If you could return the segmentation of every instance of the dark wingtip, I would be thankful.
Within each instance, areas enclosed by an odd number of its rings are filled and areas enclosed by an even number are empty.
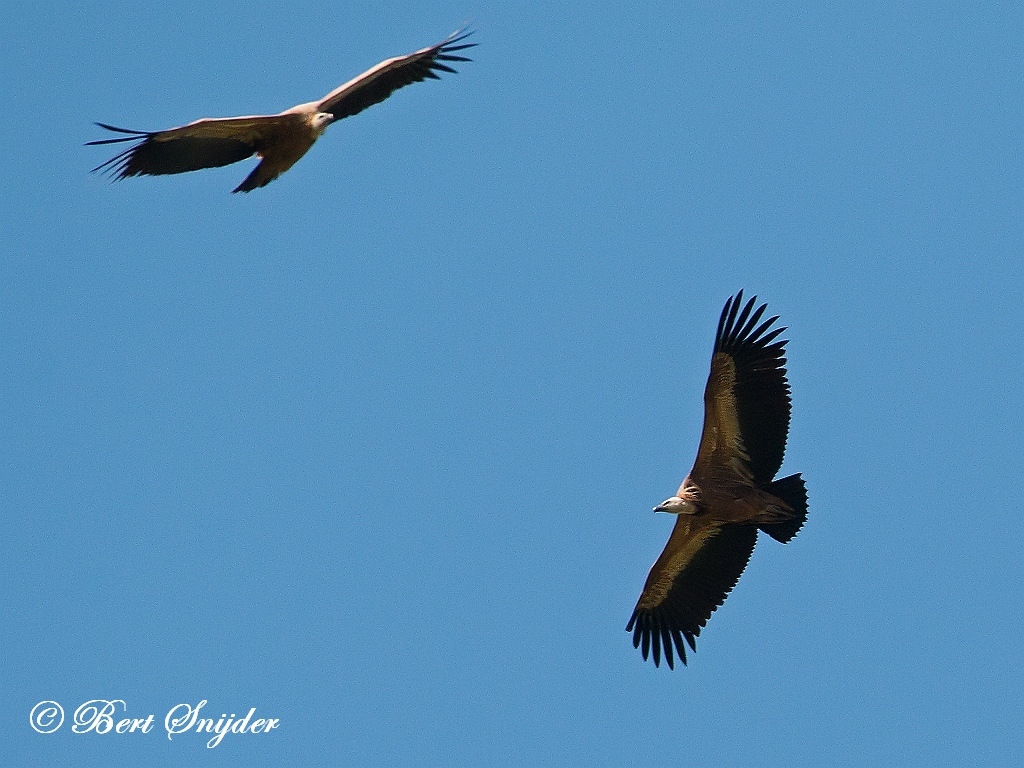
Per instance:
[[[131,159],[132,154],[138,146],[136,145],[128,148],[95,167],[89,172],[93,173],[97,172],[108,175],[112,181],[116,181],[126,178],[129,174],[126,173],[127,166]],[[120,139],[114,141],[128,141],[132,138]]]
[[[473,42],[458,44],[476,31],[469,28],[467,22],[434,48],[434,52],[430,59],[429,67],[426,76],[431,78],[440,79],[432,70],[437,70],[455,74],[457,70],[440,62],[444,61],[453,62],[472,62],[470,57],[459,55],[454,55],[453,52],[465,50],[477,46],[477,43]]]
[[[147,136],[152,135],[151,132],[135,130],[136,129],[127,129],[114,126],[100,122],[96,122],[95,125],[96,125],[110,131],[119,133],[130,134],[136,136]]]
[[[94,124],[109,131],[129,135],[116,138],[90,141],[85,143],[86,146],[95,145],[101,145],[125,142],[142,139],[153,135],[149,132],[121,128],[98,122]]]
[[[439,59],[451,61],[473,61],[469,57],[455,56],[450,55],[452,52],[464,50],[478,46],[477,42],[470,42],[457,45],[475,33],[476,30],[470,28],[471,22],[467,21],[440,43],[436,47],[435,61]]]
[[[779,318],[778,314],[766,320],[761,320],[767,308],[767,303],[762,303],[754,309],[759,297],[756,294],[743,303],[743,289],[728,298],[721,313],[716,334],[715,349],[729,348],[737,344],[752,344],[766,349],[787,327],[769,329]],[[782,341],[780,345],[784,346],[787,342]]]
[[[663,657],[669,669],[674,670],[675,659],[676,655],[685,667],[687,663],[687,657],[682,638],[683,634],[660,624],[656,618],[634,610],[625,630],[632,633],[632,643],[634,648],[639,649],[644,661],[652,660],[659,669]],[[690,636],[686,634],[686,639],[695,650],[694,643]]]
[[[468,19],[462,24],[443,41],[440,45],[448,46],[462,41],[476,33],[476,30],[472,28],[472,19]],[[471,47],[477,45],[477,43],[467,43],[462,47]]]

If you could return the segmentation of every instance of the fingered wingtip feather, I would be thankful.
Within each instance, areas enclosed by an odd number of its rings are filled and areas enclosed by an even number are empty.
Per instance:
[[[128,136],[102,140],[94,140],[85,143],[85,146],[102,145],[128,142],[142,139],[145,137],[139,136]]]
[[[761,346],[767,349],[772,342],[788,328],[784,327],[780,327],[771,331],[757,342]],[[786,345],[786,340],[778,343],[780,349]]]
[[[444,40],[442,44],[447,45],[458,42],[467,38],[474,34],[476,30],[472,28],[472,19],[468,19],[461,25]]]
[[[674,670],[674,662],[672,644],[672,634],[670,630],[667,626],[663,625],[661,628],[662,640],[665,658],[670,670]]]
[[[767,330],[779,319],[778,314],[766,320],[747,336],[753,341],[758,341]],[[762,305],[762,309],[767,307],[767,305]]]
[[[687,658],[685,648],[683,644],[682,633],[678,632],[674,632],[672,637],[678,655],[680,660],[684,666],[687,665]]]
[[[85,143],[86,146],[112,144],[144,139],[152,134],[150,132],[121,128],[100,122],[95,122],[94,124],[109,131],[129,135],[116,138],[90,141]]]
[[[121,180],[126,177],[125,170],[130,159],[130,155],[134,151],[135,147],[130,147],[92,169],[90,172],[94,173],[98,172],[105,175],[109,175],[113,181]]]
[[[742,300],[742,289],[734,298],[731,306],[729,307],[728,316],[726,323],[726,327],[731,330],[734,326],[735,319],[738,313]]]
[[[749,317],[738,334],[740,338],[750,338],[750,334],[753,329],[767,308],[767,304],[762,304]]]
[[[461,42],[473,34],[475,30],[469,28],[468,22],[454,32],[435,48],[436,52],[433,58],[433,66],[437,66],[437,60],[468,62],[473,60],[467,57],[452,55],[455,51],[460,51],[478,46],[477,42]],[[445,71],[454,72],[456,70],[449,69]]]
[[[133,129],[127,129],[114,126],[100,122],[95,122],[96,125],[110,131],[120,133],[129,134],[140,137],[152,135],[151,133],[146,131],[141,131]]]

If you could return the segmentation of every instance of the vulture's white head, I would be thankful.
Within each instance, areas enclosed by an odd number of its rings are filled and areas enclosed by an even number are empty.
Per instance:
[[[654,512],[665,512],[673,514],[687,514],[692,515],[697,513],[697,508],[693,501],[687,499],[683,499],[678,496],[673,496],[663,502],[654,508]]]
[[[335,116],[333,114],[325,112],[316,112],[312,118],[312,125],[314,129],[321,133],[335,120]]]

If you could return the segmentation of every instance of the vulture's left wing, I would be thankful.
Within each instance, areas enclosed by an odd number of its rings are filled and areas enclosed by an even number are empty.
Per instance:
[[[727,301],[720,317],[709,376],[704,394],[705,414],[703,431],[693,474],[710,474],[713,467],[735,467],[733,459],[740,458],[753,475],[754,484],[763,486],[771,482],[781,465],[785,450],[791,411],[790,390],[786,374],[785,341],[775,340],[786,328],[771,328],[778,316],[760,322],[768,305],[763,304],[755,310],[756,296],[743,305],[743,291],[739,292]]]
[[[430,78],[439,79],[436,71],[455,73],[455,69],[442,62],[465,62],[471,59],[453,53],[475,46],[475,43],[461,43],[473,32],[460,29],[438,44],[407,55],[386,60],[327,94],[317,105],[317,111],[334,114],[336,120],[351,116],[387,98],[396,90],[410,84]]]
[[[115,180],[135,176],[173,174],[227,165],[249,157],[259,150],[260,140],[265,133],[282,120],[281,116],[245,116],[228,118],[205,118],[172,129],[150,132],[130,130],[99,123],[100,127],[126,135],[121,137],[87,142],[88,146],[136,141],[137,143],[92,170],[109,172]]]
[[[724,524],[680,514],[666,547],[651,569],[644,588],[626,629],[633,632],[633,646],[640,647],[644,660],[652,650],[655,666],[660,665],[662,649],[669,668],[674,668],[673,646],[685,665],[686,655],[683,640],[695,651],[695,639],[712,614],[724,601],[744,570],[756,543],[757,528],[753,526]]]

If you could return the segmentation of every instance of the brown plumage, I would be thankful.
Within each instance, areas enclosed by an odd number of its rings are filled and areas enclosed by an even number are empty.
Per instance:
[[[404,56],[388,59],[332,91],[318,101],[298,105],[278,114],[224,118],[204,118],[176,128],[152,132],[130,130],[99,123],[104,129],[129,135],[124,137],[93,141],[88,146],[135,141],[139,142],[92,170],[108,172],[117,180],[133,176],[173,174],[226,165],[257,155],[263,159],[234,192],[247,192],[271,182],[301,158],[332,122],[351,116],[385,99],[398,88],[430,78],[438,79],[437,71],[456,73],[455,69],[442,62],[465,62],[471,60],[454,52],[473,47],[475,43],[459,43],[472,33],[458,30],[440,43]]]
[[[651,569],[627,628],[646,660],[651,651],[657,667],[663,652],[669,668],[674,668],[673,649],[686,664],[684,640],[695,651],[695,640],[715,609],[722,604],[744,570],[755,545],[759,529],[784,544],[794,537],[807,518],[807,495],[800,473],[773,480],[783,461],[791,410],[790,391],[785,368],[785,340],[775,341],[785,328],[771,328],[778,316],[759,323],[767,305],[763,304],[754,311],[756,296],[743,305],[743,291],[727,300],[719,321],[708,381],[704,393],[705,413],[703,429],[695,465],[675,495],[654,509],[679,515],[667,545]]]

